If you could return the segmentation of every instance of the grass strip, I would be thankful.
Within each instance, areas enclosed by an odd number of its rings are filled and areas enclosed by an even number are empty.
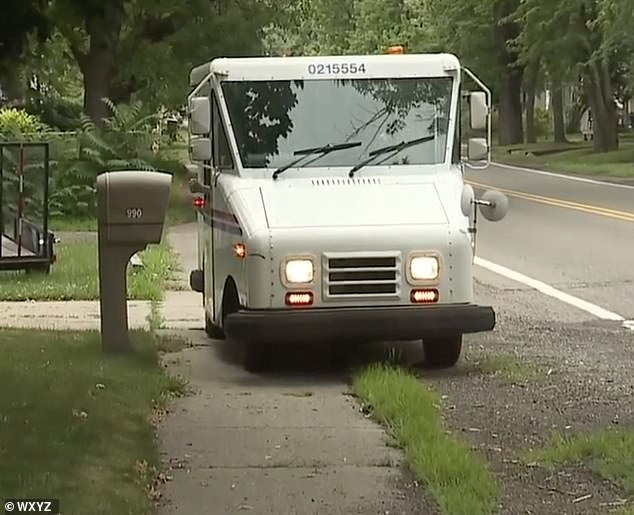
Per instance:
[[[97,245],[95,241],[81,241],[62,244],[56,246],[57,261],[52,265],[50,274],[26,273],[22,271],[0,273],[0,301],[49,300],[94,300],[99,298],[98,267]],[[143,267],[137,268],[128,266],[128,298],[132,300],[161,300],[165,283],[175,268],[175,259],[165,239],[161,244],[148,246],[147,250],[142,253]]]
[[[494,147],[492,158],[496,161],[513,165],[534,167],[555,172],[610,178],[634,178],[634,143],[629,141],[623,143],[619,150],[605,153],[595,153],[590,143],[574,143],[565,145],[548,143],[520,145],[505,147]],[[538,155],[540,151],[563,150],[553,153]],[[538,154],[532,155],[531,151],[536,151]]]
[[[440,398],[413,375],[393,365],[383,363],[370,366],[353,374],[353,391],[369,408],[376,419],[387,427],[391,434],[404,450],[410,467],[420,481],[424,482],[443,513],[454,515],[483,515],[493,513],[498,501],[498,487],[485,460],[470,450],[466,444],[446,432],[442,425],[440,410]]]

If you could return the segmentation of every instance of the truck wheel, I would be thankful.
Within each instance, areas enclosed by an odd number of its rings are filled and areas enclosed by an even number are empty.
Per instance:
[[[223,330],[212,322],[205,313],[205,332],[209,338],[221,340],[225,338]]]
[[[423,350],[427,366],[431,368],[448,368],[454,366],[460,357],[462,344],[462,335],[448,337],[423,339]]]
[[[246,371],[253,373],[257,373],[265,369],[270,363],[270,355],[271,357],[270,349],[267,345],[261,344],[245,344],[244,349],[243,366]]]

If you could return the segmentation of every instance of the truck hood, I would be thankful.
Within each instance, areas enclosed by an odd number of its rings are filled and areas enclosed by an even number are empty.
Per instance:
[[[431,183],[403,184],[381,184],[372,180],[359,182],[355,180],[337,179],[322,179],[306,185],[278,185],[264,186],[260,189],[269,228],[302,228],[360,226],[447,224],[448,219],[435,185]]]

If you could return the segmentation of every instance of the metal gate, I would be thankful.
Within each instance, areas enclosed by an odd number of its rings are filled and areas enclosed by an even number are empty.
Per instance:
[[[0,257],[0,270],[36,270],[49,273],[51,264],[55,262],[54,245],[54,236],[49,230],[48,224],[49,212],[49,144],[40,142],[0,142],[0,228],[1,234]]]

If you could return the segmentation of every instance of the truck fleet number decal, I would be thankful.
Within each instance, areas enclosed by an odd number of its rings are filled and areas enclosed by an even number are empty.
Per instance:
[[[319,63],[317,64],[308,64],[308,73],[312,75],[329,74],[348,74],[365,73],[366,71],[365,63]]]
[[[127,208],[126,211],[126,217],[130,219],[139,219],[143,217],[143,209],[141,208]]]

